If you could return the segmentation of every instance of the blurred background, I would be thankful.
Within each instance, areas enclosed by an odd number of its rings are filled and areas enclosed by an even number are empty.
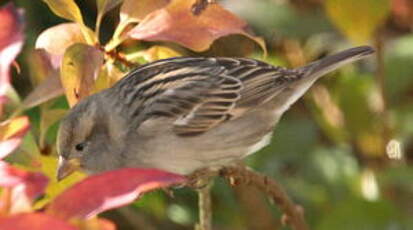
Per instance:
[[[346,67],[321,79],[313,88],[286,113],[275,130],[271,145],[245,160],[249,166],[275,179],[284,186],[293,200],[304,208],[306,218],[312,229],[319,230],[335,229],[386,230],[413,229],[413,0],[223,0],[217,2],[248,22],[255,33],[265,39],[268,49],[268,55],[264,60],[275,65],[293,67],[302,65],[336,51],[358,45],[373,45],[378,53],[367,60]],[[197,220],[197,197],[194,191],[187,189],[177,189],[173,199],[161,191],[147,194],[139,201],[125,208],[107,212],[101,215],[115,221],[119,229],[192,229]],[[214,229],[220,230],[269,229],[289,229],[280,222],[281,213],[263,194],[249,187],[243,186],[231,187],[221,179],[217,179],[212,191]],[[21,69],[19,74],[14,71],[13,84],[22,99],[32,91],[33,85],[30,76],[35,74],[31,53],[38,35],[44,30],[64,21],[53,14],[42,1],[17,0],[15,5],[24,8],[27,22],[25,47],[18,60]],[[163,44],[184,55],[223,56],[243,56],[263,59],[262,52],[253,42],[242,36],[235,35],[219,39],[207,52],[195,53],[172,44]],[[41,132],[40,108],[36,107],[26,112],[31,118],[33,134],[22,150],[27,152],[27,143],[39,143],[38,151],[44,156],[53,156],[58,119],[53,122],[42,140],[38,139],[37,133]],[[101,38],[102,42],[109,39],[118,21],[119,7],[113,10],[103,20]],[[87,25],[93,27],[96,16],[95,1],[85,1],[77,0]],[[67,110],[67,104],[63,96],[54,100],[54,106]],[[134,41],[128,41],[124,47],[134,47]],[[139,46],[149,46],[155,43],[139,43]]]

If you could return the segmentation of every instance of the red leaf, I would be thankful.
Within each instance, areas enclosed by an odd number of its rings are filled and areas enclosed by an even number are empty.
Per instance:
[[[19,169],[12,166],[0,160],[0,186],[5,187],[11,188],[22,185],[25,186],[23,190],[25,197],[26,195],[29,199],[33,199],[42,194],[44,190],[47,185],[48,181],[47,177],[40,173],[34,172],[30,172]]]
[[[223,8],[218,4],[211,4],[199,15],[194,15],[191,9],[196,0],[174,0],[164,8],[154,11],[146,16],[142,22],[129,32],[130,37],[141,40],[154,41],[168,41],[175,42],[196,51],[203,51],[209,48],[213,41],[221,37],[233,34],[242,34],[254,40],[265,50],[265,45],[262,39],[254,36],[250,33],[249,28],[246,22]]]
[[[26,214],[20,214],[11,216],[4,218],[0,218],[0,229],[3,230],[43,230],[47,229],[66,230],[76,230],[76,228],[60,220],[42,213],[30,213]]]
[[[29,129],[29,119],[25,116],[17,117],[0,123],[0,159],[4,158],[20,145],[22,139]]]
[[[1,205],[3,213],[15,213],[31,211],[32,209],[32,203],[33,199],[43,193],[48,182],[47,177],[40,173],[33,172],[29,172],[13,167],[2,161],[0,161],[0,187],[8,188],[7,193],[2,194],[1,199]]]
[[[10,78],[9,76],[10,66],[20,51],[22,47],[23,43],[23,36],[22,32],[23,28],[22,16],[22,12],[15,8],[14,4],[10,3],[1,8],[0,9],[0,98],[2,98],[0,101],[0,112],[2,107],[2,102],[4,102],[4,96],[8,87],[10,86]]]
[[[166,187],[176,184],[185,182],[185,177],[178,175],[154,169],[146,169],[128,168],[107,172],[89,177],[65,191],[53,201],[47,208],[46,212],[64,219],[69,219],[74,217],[81,218],[87,218],[107,210],[129,204],[139,197],[142,193],[159,188]]]

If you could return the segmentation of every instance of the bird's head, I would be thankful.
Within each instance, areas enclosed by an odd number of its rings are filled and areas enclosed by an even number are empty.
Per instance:
[[[61,122],[58,133],[57,142],[57,150],[59,157],[59,162],[57,172],[57,179],[60,180],[75,172],[73,171],[80,170],[89,173],[95,173],[114,169],[119,167],[121,149],[119,141],[121,139],[118,125],[113,119],[109,108],[104,108],[105,104],[101,103],[98,96],[94,95],[83,100],[73,107]]]

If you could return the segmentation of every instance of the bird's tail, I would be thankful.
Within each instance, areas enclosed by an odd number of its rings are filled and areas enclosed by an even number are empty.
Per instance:
[[[311,76],[311,78],[317,79],[317,78],[337,69],[338,68],[344,65],[358,60],[370,55],[375,52],[373,48],[368,46],[360,46],[345,50],[333,55],[329,56],[317,61],[311,63],[301,68],[301,69],[307,76]]]

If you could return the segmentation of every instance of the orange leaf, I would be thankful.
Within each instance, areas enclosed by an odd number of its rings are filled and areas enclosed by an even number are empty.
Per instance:
[[[29,128],[29,121],[27,117],[25,116],[21,116],[23,117],[17,117],[10,120],[8,120],[2,123],[0,123],[0,159],[4,158],[6,156],[12,152],[13,150],[19,146],[22,140],[22,139],[27,132]]]
[[[103,53],[95,47],[80,43],[76,43],[68,48],[64,55],[60,75],[63,87],[70,105],[72,106],[77,103],[81,99],[95,92],[95,81],[103,64]]]
[[[185,182],[185,177],[175,174],[153,169],[126,168],[112,171],[105,172],[101,174],[91,176],[70,188],[57,197],[48,207],[46,212],[63,219],[80,218],[87,218],[107,210],[126,205],[132,202],[143,193],[159,188],[166,187],[179,183]]]
[[[196,0],[174,0],[166,7],[155,11],[146,16],[142,22],[129,32],[130,37],[135,39],[151,41],[169,41],[174,42],[196,51],[203,51],[208,49],[215,39],[232,34],[241,34],[257,42],[266,53],[265,43],[260,37],[253,36],[246,22],[223,8],[218,4],[211,4],[198,16],[193,15],[191,9]]]

